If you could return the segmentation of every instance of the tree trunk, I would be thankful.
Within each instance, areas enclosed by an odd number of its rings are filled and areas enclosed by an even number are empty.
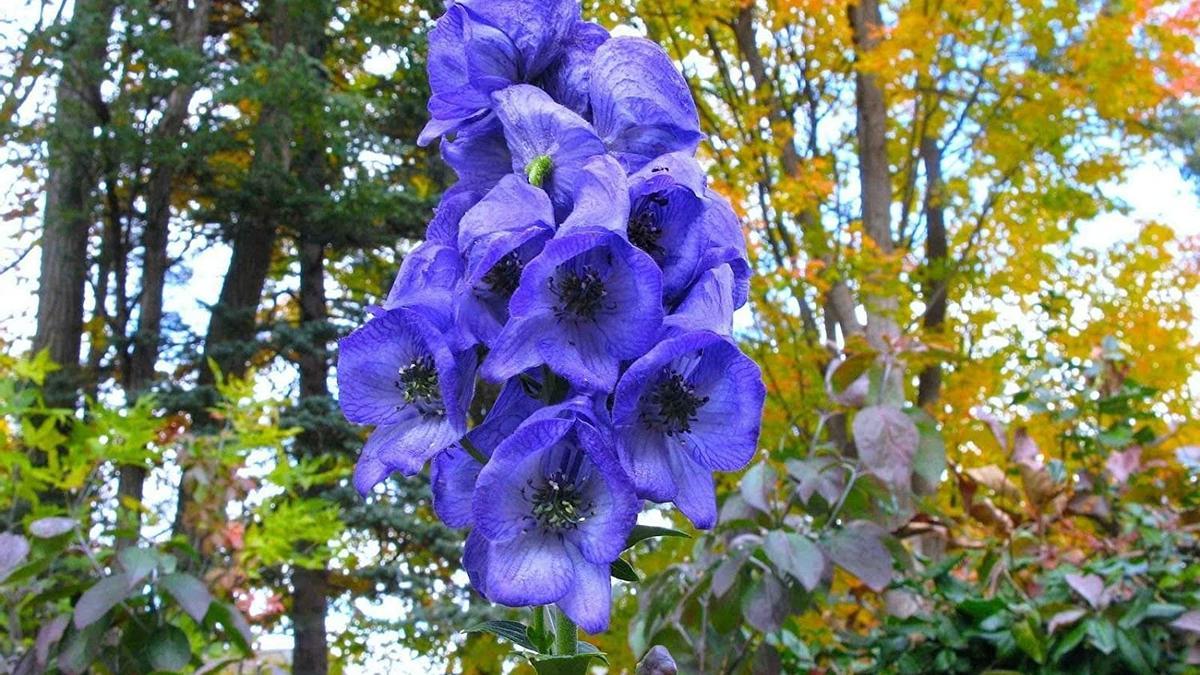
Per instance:
[[[183,80],[171,90],[162,116],[151,137],[155,160],[151,165],[146,197],[146,220],[142,236],[143,262],[138,324],[124,384],[127,400],[130,404],[154,384],[163,312],[163,297],[168,261],[167,247],[169,236],[170,206],[178,159],[174,151],[162,149],[176,140],[187,117],[189,105],[195,91],[195,83]],[[211,0],[175,0],[174,29],[178,46],[201,52],[208,28]],[[146,469],[137,465],[120,466],[118,496],[141,502]],[[131,534],[122,533],[118,538],[118,549],[135,542],[140,525],[140,511],[118,505],[123,530],[132,530]]]
[[[300,401],[329,398],[327,385],[329,358],[324,339],[327,309],[324,287],[324,246],[302,234],[299,245],[301,329],[306,338],[297,358],[300,374]],[[296,567],[292,575],[293,601],[291,616],[294,626],[293,672],[297,675],[326,675],[328,671],[328,652],[325,622],[328,590],[326,570]],[[297,439],[296,450],[304,456],[319,456],[325,454],[322,430],[318,427],[305,430]]]
[[[883,93],[875,75],[865,72],[861,68],[856,71],[856,99],[858,151],[863,225],[867,234],[882,253],[887,254],[894,250],[890,218],[892,191],[886,135],[887,111]],[[864,297],[868,314],[867,337],[872,346],[882,351],[899,334],[894,316],[897,306],[895,298],[889,297]],[[882,24],[878,0],[861,0],[858,4],[850,6],[850,11],[856,49],[861,54],[871,51],[877,43]]]
[[[936,139],[927,137],[922,139],[920,152],[926,175],[926,196],[924,208],[927,226],[926,241],[926,264],[928,277],[923,288],[926,307],[923,322],[927,334],[938,331],[943,326],[947,310],[947,238],[942,199],[941,150]],[[932,363],[919,374],[918,405],[927,406],[936,402],[940,395],[942,372],[940,364]]]
[[[199,365],[198,383],[202,392],[210,390],[215,381],[210,362],[226,376],[242,377],[258,347],[255,338],[257,327],[257,313],[276,243],[277,215],[271,207],[273,195],[265,195],[263,201],[247,208],[233,235],[230,259],[217,303],[212,309],[204,343],[203,360]],[[260,113],[256,130],[254,157],[250,172],[252,183],[261,186],[277,186],[279,182],[271,178],[289,171],[291,124],[287,111],[269,102]],[[288,1],[276,0],[262,4],[262,18],[267,25],[274,58],[282,58],[286,49],[293,41]],[[194,538],[189,509],[192,493],[185,466],[178,494],[173,532]],[[201,430],[211,426],[212,421],[202,407],[192,411],[194,427]]]
[[[53,407],[74,407],[78,401],[79,369],[82,341],[85,285],[88,268],[88,244],[92,218],[91,198],[95,180],[97,143],[92,130],[103,122],[105,113],[98,89],[105,76],[106,46],[115,8],[114,0],[77,0],[62,61],[64,65],[56,90],[55,118],[47,141],[48,173],[41,252],[41,267],[34,351],[48,350],[49,357],[63,368],[46,379],[46,403]]]

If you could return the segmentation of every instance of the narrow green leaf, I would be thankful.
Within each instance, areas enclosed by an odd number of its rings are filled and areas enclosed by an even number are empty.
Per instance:
[[[1116,648],[1116,630],[1114,625],[1106,619],[1098,617],[1092,619],[1087,622],[1087,631],[1089,638],[1089,642],[1098,650],[1107,655],[1112,653]]]
[[[618,558],[610,564],[610,572],[612,577],[629,582],[637,583],[641,580],[636,571],[629,562],[622,558]]]
[[[646,539],[658,537],[675,537],[690,538],[690,535],[682,531],[675,529],[637,524],[633,529],[628,536],[625,546],[625,550]]]
[[[529,638],[527,626],[518,622],[503,620],[496,620],[481,623],[463,630],[464,633],[483,632],[490,633],[531,651],[538,652],[537,648]]]
[[[253,651],[253,635],[250,627],[245,618],[236,607],[228,603],[212,602],[204,619],[204,625],[211,630],[219,623],[228,639],[235,644],[244,655],[250,655]]]
[[[1138,646],[1136,639],[1132,637],[1124,630],[1117,630],[1116,635],[1116,644],[1122,660],[1132,671],[1141,675],[1149,675],[1153,670]]]
[[[1012,627],[1012,635],[1017,646],[1038,664],[1044,664],[1046,656],[1046,648],[1043,640],[1039,637],[1037,628],[1031,618],[1025,618],[1024,620],[1014,623]]]

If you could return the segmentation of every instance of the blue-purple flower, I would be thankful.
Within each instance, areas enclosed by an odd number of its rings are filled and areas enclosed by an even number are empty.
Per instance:
[[[364,495],[393,471],[414,475],[430,460],[434,512],[449,526],[470,528],[462,563],[474,588],[493,602],[513,606],[554,604],[589,633],[608,628],[611,600],[610,566],[623,549],[643,499],[674,503],[698,528],[712,527],[717,516],[712,472],[742,469],[755,452],[765,391],[758,368],[733,342],[733,312],[748,300],[750,265],[740,224],[729,202],[710,188],[694,155],[700,136],[697,111],[686,82],[661,47],[641,38],[612,38],[601,26],[580,20],[579,0],[452,0],[429,36],[430,117],[418,143],[441,139],[441,156],[458,177],[436,208],[423,243],[406,255],[391,292],[372,320],[342,340],[337,372],[342,407],[348,421],[375,426],[354,471],[353,484]],[[501,384],[499,395],[476,427],[467,428],[476,375]]]
[[[472,512],[474,526],[463,561],[477,589],[491,601],[510,606],[555,604],[588,633],[599,633],[608,627],[611,601],[610,564],[619,556],[641,506],[607,439],[584,413],[569,411],[565,415],[543,414],[527,421],[499,446],[478,476]]]
[[[553,208],[547,195],[541,190],[530,185],[520,177],[510,173],[462,218],[458,235],[458,248],[465,262],[466,268],[456,305],[459,326],[470,333],[475,340],[491,345],[507,321],[509,301],[517,287],[525,265],[540,252],[544,245],[554,234]]]
[[[590,83],[590,99],[592,119],[597,133],[610,151],[634,172],[657,156],[678,151],[692,153],[703,136],[699,131],[697,110],[686,82],[661,46],[642,38],[622,37],[608,40],[597,48],[591,64]]]
[[[581,390],[610,391],[617,380],[620,363],[644,353],[654,342],[662,322],[661,274],[651,258],[614,232],[605,230],[578,231],[548,242],[540,255],[526,264],[518,287],[509,304],[510,317],[481,368],[484,376],[498,383],[543,363]]]
[[[472,524],[471,505],[479,472],[483,466],[476,454],[486,460],[491,457],[496,447],[507,438],[529,417],[544,406],[544,402],[531,396],[526,383],[515,377],[506,383],[481,424],[468,432],[465,440],[438,454],[431,463],[431,488],[435,513],[450,527],[464,527]],[[531,382],[538,383],[536,375],[530,375]]]
[[[425,145],[440,136],[454,132],[486,115],[492,106],[491,93],[512,84],[531,81],[540,76],[562,54],[562,45],[579,19],[579,4],[574,0],[459,0],[451,4],[429,35],[428,72],[432,95],[427,106],[432,118],[421,133],[418,143]]]
[[[394,470],[410,476],[419,472],[426,461],[458,440],[466,430],[466,411],[473,393],[476,361],[473,350],[453,351],[447,337],[417,309],[401,308],[384,312],[340,341],[337,374],[341,406],[346,419],[354,423],[376,425],[355,467],[353,482],[360,493],[365,494]]]
[[[662,269],[664,300],[669,303],[675,302],[691,281],[703,249],[711,237],[705,226],[709,222],[702,218],[706,206],[701,196],[705,189],[703,172],[691,156],[684,153],[672,153],[655,159],[629,178],[630,212],[627,225],[627,235],[630,242],[650,255]]]
[[[756,451],[765,392],[758,366],[732,343],[715,333],[700,331],[665,340],[629,367],[617,387],[612,410],[612,420],[621,463],[633,482],[638,496],[658,502],[672,502],[700,529],[715,525],[716,509],[712,471],[734,471],[745,467]]]
[[[563,53],[541,78],[539,84],[556,101],[577,113],[586,119],[590,119],[591,107],[589,97],[591,74],[591,65],[597,48],[609,39],[609,32],[602,27],[592,22],[581,21],[576,23],[563,46]]]

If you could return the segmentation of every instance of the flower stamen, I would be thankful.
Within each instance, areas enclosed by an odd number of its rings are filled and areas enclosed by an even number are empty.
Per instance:
[[[693,385],[686,380],[682,374],[670,368],[664,368],[661,378],[646,398],[646,405],[640,413],[640,418],[645,427],[663,432],[670,436],[691,431],[691,424],[697,421],[697,411],[709,401],[708,397],[698,396]]]
[[[397,389],[401,390],[406,403],[415,407],[422,415],[429,416],[445,415],[445,408],[441,398],[438,373],[431,355],[422,355],[398,370],[397,377],[394,384]]]

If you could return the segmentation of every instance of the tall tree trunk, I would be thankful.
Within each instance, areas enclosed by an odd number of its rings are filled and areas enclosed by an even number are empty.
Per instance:
[[[154,383],[163,312],[163,297],[168,261],[167,247],[169,236],[170,206],[179,156],[173,151],[163,149],[176,141],[184,124],[196,85],[189,79],[176,85],[169,94],[163,114],[151,136],[152,161],[146,196],[146,220],[142,236],[143,262],[138,324],[124,384],[127,398],[130,404]],[[175,0],[174,30],[178,46],[200,52],[208,27],[212,0]],[[146,469],[138,465],[120,466],[118,496],[141,502]],[[118,537],[118,547],[126,546],[136,539],[140,523],[140,512],[136,509],[125,509],[119,504],[122,511],[122,530],[127,530]]]
[[[921,141],[920,152],[926,175],[925,217],[927,226],[926,239],[926,269],[928,276],[923,288],[926,307],[923,323],[927,333],[938,331],[943,326],[947,310],[947,264],[948,246],[942,198],[941,150],[936,139],[925,136]],[[928,365],[919,375],[918,404],[926,407],[936,402],[940,395],[942,372],[940,364],[936,363]]]
[[[297,357],[300,375],[301,402],[330,398],[327,386],[329,358],[324,337],[327,318],[327,308],[324,287],[324,245],[303,234],[299,242],[301,331],[305,337],[304,345]],[[293,597],[291,616],[294,628],[293,672],[297,675],[326,675],[328,671],[328,652],[325,622],[328,599],[327,570],[295,567],[292,577]],[[327,454],[323,441],[325,435],[318,427],[306,429],[297,439],[297,452],[309,457]]]
[[[271,205],[278,195],[266,195],[262,202],[248,207],[233,236],[230,259],[217,303],[212,309],[204,343],[203,360],[199,366],[198,383],[202,391],[210,389],[216,380],[208,362],[213,363],[225,376],[242,377],[258,347],[255,341],[257,314],[276,242],[277,216]],[[290,169],[291,121],[287,111],[268,101],[260,113],[256,130],[254,156],[249,178],[255,186],[279,186],[278,177]],[[283,58],[287,47],[294,41],[288,0],[272,0],[261,5],[261,17],[267,25],[274,58]],[[189,508],[192,504],[192,489],[185,469],[178,493],[173,531],[192,539],[194,535]],[[202,429],[211,426],[212,421],[202,409],[193,411],[195,427]]]
[[[72,407],[76,404],[82,340],[85,285],[88,268],[87,251],[92,218],[91,197],[95,182],[97,144],[92,130],[104,121],[105,111],[98,89],[105,76],[106,46],[115,9],[115,0],[77,0],[69,30],[67,46],[62,55],[63,69],[56,90],[55,118],[47,141],[48,173],[41,252],[41,267],[34,351],[48,350],[49,357],[63,367],[46,380],[46,404],[56,407]]]
[[[882,253],[887,254],[894,250],[890,217],[892,191],[886,135],[887,109],[882,90],[875,75],[858,68],[856,75],[856,100],[858,152],[863,225],[867,234]],[[894,316],[898,305],[894,297],[864,297],[868,316],[867,339],[877,349],[883,350],[889,341],[897,336],[898,331]],[[859,54],[867,53],[876,46],[882,26],[878,0],[862,0],[849,8],[856,48]]]

